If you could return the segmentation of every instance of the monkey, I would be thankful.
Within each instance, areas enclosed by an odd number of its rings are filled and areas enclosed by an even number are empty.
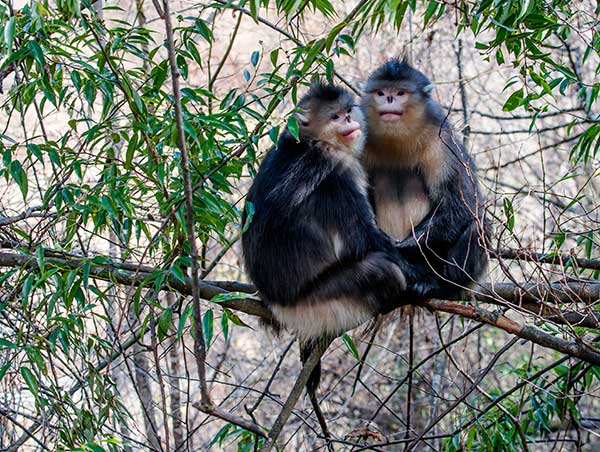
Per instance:
[[[401,268],[407,280],[407,292],[421,300],[462,296],[484,272],[487,266],[486,244],[489,239],[489,225],[485,219],[483,200],[475,173],[475,165],[464,146],[455,139],[455,133],[440,106],[431,96],[433,86],[425,75],[400,59],[391,59],[373,72],[368,79],[361,98],[361,106],[367,122],[367,134],[362,160],[370,182],[370,197],[379,227],[399,242],[398,249],[408,265]]]
[[[403,262],[393,240],[377,227],[367,191],[367,179],[359,158],[364,142],[364,118],[352,94],[339,86],[318,82],[312,84],[308,92],[298,103],[299,110],[295,115],[298,122],[298,141],[288,126],[279,138],[276,147],[269,151],[260,166],[246,199],[254,208],[252,219],[246,212],[243,217],[245,231],[242,236],[242,248],[245,267],[261,298],[271,311],[277,325],[289,331],[299,339],[302,363],[306,362],[320,337],[334,338],[381,313],[392,310],[406,287],[405,279],[401,269]],[[320,380],[320,364],[308,379],[307,392],[319,417],[315,394]]]

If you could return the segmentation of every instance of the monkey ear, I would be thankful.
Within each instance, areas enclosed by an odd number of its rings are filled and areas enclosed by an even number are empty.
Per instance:
[[[298,121],[302,126],[307,126],[309,123],[308,110],[302,109],[298,109],[293,115]]]
[[[431,94],[433,91],[435,87],[433,84],[429,84],[425,86],[424,86],[422,90],[424,94]]]

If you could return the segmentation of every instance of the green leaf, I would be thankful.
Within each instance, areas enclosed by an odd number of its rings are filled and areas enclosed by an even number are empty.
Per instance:
[[[193,316],[193,307],[190,303],[183,311],[179,319],[177,331],[177,341],[181,340],[187,319]]]
[[[346,24],[344,23],[340,23],[332,28],[329,33],[325,41],[325,48],[328,52],[331,48],[332,44],[337,37],[340,32],[342,31]]]
[[[227,341],[227,340],[229,336],[229,321],[228,317],[224,312],[221,318],[221,327],[225,341]]]
[[[252,329],[251,327],[241,320],[238,316],[228,309],[224,308],[223,312],[231,322],[238,326],[240,326]]]
[[[12,363],[8,362],[7,363],[3,365],[0,369],[0,382],[10,367]]]
[[[504,213],[507,219],[507,227],[511,233],[512,232],[513,232],[515,220],[515,216],[513,206],[511,200],[507,198],[504,198],[503,201]]]
[[[515,109],[520,105],[523,100],[523,90],[522,88],[512,93],[510,97],[508,98],[503,107],[503,111],[511,111]]]
[[[40,71],[43,72],[45,68],[45,60],[43,52],[39,44],[35,41],[32,40],[27,43],[27,46],[38,65]]]
[[[24,200],[26,200],[28,191],[28,180],[25,172],[22,167],[20,162],[16,160],[11,162],[10,169],[11,175],[15,181],[18,185],[20,189]]]
[[[158,338],[161,342],[168,334],[169,328],[170,328],[173,315],[173,310],[171,306],[162,312],[158,319]]]
[[[200,18],[197,18],[195,22],[195,29],[208,43],[212,42],[213,38],[212,32],[210,28],[209,28],[204,20]]]
[[[4,40],[7,51],[7,56],[11,56],[14,40],[15,34],[16,20],[16,16],[11,16],[4,28]]]
[[[326,67],[326,78],[328,82],[329,83],[334,84],[333,76],[334,74],[334,65],[333,60],[329,59],[327,62]]]
[[[44,273],[44,250],[42,246],[43,245],[38,245],[38,246],[36,250],[36,258],[40,273]]]
[[[10,341],[6,339],[2,338],[0,338],[0,348],[17,349],[18,347],[17,345]]]
[[[37,398],[39,389],[39,384],[37,379],[30,369],[26,367],[21,367],[20,372],[26,384],[33,395]]]
[[[429,3],[429,4],[425,12],[424,17],[424,22],[423,27],[427,26],[428,23],[437,10],[439,5],[437,1],[433,0]]]
[[[299,139],[299,123],[296,117],[292,116],[291,115],[288,119],[287,124],[287,128],[288,130],[296,140],[297,142],[301,141]]]
[[[221,303],[226,301],[238,299],[248,299],[256,297],[256,293],[251,294],[242,292],[226,292],[224,293],[218,294],[212,297],[211,302],[217,303]]]
[[[277,65],[278,56],[279,52],[279,48],[277,48],[270,52],[270,55],[269,55],[271,63],[275,68]]]
[[[251,0],[249,1],[250,5],[250,9],[251,17],[256,21],[254,22],[258,23],[258,13],[260,6],[260,0]]]
[[[169,270],[172,275],[178,280],[181,282],[186,283],[186,278],[184,273],[180,265],[180,261],[175,261]]]
[[[246,213],[246,217],[244,225],[243,224],[242,234],[246,232],[250,225],[252,221],[255,212],[255,208],[253,203],[249,201],[247,201],[245,207]]]
[[[278,141],[279,129],[279,127],[277,126],[270,129],[268,135],[269,133],[269,137],[273,143],[274,144],[276,145]]]
[[[360,356],[357,348],[351,336],[347,334],[345,334],[341,337],[343,342],[351,353],[356,359],[356,360],[360,361]]]
[[[520,21],[523,17],[525,17],[529,11],[531,1],[529,0],[521,0],[521,8],[518,16],[516,21]]]
[[[210,346],[213,336],[214,318],[213,309],[208,309],[205,313],[202,320],[203,331],[204,339],[206,345],[207,351]]]

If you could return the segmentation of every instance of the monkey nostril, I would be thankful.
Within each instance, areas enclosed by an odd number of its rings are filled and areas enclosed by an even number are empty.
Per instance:
[[[392,103],[393,101],[393,96],[388,96],[387,99],[388,103]]]

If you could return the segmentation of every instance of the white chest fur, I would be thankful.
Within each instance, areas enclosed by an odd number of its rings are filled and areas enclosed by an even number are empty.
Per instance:
[[[382,230],[397,240],[403,240],[411,234],[413,229],[426,217],[431,207],[423,182],[415,175],[405,176],[394,178],[388,174],[376,175],[373,179],[374,198],[377,222]]]

